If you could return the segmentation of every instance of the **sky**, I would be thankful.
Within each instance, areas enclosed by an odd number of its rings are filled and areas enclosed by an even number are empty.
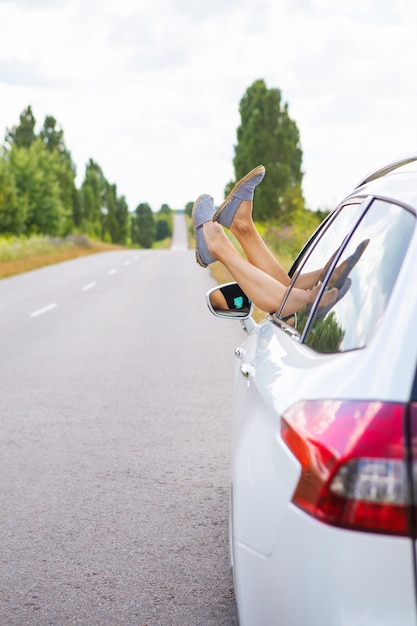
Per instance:
[[[178,210],[203,193],[210,193],[220,205],[226,184],[234,179],[233,161],[240,101],[254,81],[263,78],[268,88],[278,88],[299,130],[303,155],[303,192],[309,209],[331,209],[370,171],[417,149],[417,0],[151,0],[0,0],[0,144],[8,128],[18,124],[20,113],[30,105],[37,122],[36,131],[40,131],[46,115],[53,115],[64,131],[65,142],[77,169],[77,182],[80,186],[90,157],[99,164],[108,182],[117,185],[118,196],[124,195],[132,212],[140,202],[147,202],[155,212],[165,203]]]

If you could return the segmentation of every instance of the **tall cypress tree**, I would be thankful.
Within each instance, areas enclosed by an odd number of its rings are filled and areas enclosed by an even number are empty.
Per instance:
[[[155,240],[156,232],[155,218],[151,208],[148,203],[142,203],[138,205],[132,218],[132,241],[139,244],[142,248],[152,248],[153,244]]]
[[[72,160],[71,154],[66,147],[64,139],[64,132],[61,126],[58,126],[56,120],[53,116],[48,115],[45,118],[44,124],[39,135],[46,148],[57,156],[59,167],[57,170],[57,175],[60,188],[61,198],[62,203],[65,209],[66,217],[66,231],[71,232],[74,227],[79,227],[81,223],[81,203],[80,194],[76,186],[75,180],[76,176],[76,167]]]
[[[286,207],[286,198],[297,193],[302,201],[301,185],[302,179],[301,162],[302,164],[302,154],[299,131],[295,122],[289,117],[288,104],[282,101],[280,89],[268,89],[263,79],[254,82],[247,90],[240,103],[241,124],[237,131],[237,144],[235,148],[234,165],[236,181],[258,165],[263,164],[266,168],[265,179],[255,192],[254,217],[260,220],[281,217]],[[230,190],[231,182],[226,191]]]
[[[6,135],[5,140],[11,147],[14,145],[19,148],[29,148],[36,139],[35,129],[36,121],[30,105],[20,114],[20,122],[18,126],[14,126],[10,129],[6,129]]]
[[[107,191],[108,183],[100,166],[94,160],[90,158],[86,166],[85,175],[81,188],[81,229],[90,236],[99,237],[103,237],[105,233],[103,233],[105,217],[108,211],[107,204]]]

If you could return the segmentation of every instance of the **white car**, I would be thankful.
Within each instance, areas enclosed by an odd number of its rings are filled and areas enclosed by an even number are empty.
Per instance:
[[[320,293],[314,305],[284,320],[279,311],[257,324],[252,317],[250,301],[235,283],[216,288],[207,293],[209,308],[218,316],[241,320],[248,334],[241,346],[236,349],[230,536],[232,563],[240,626],[417,626],[416,594],[417,480],[417,274],[417,154],[370,174],[329,214],[305,246],[291,270],[291,290],[301,274],[327,266]],[[334,281],[333,271],[348,259],[348,266],[336,285],[344,294],[332,308],[320,308],[320,296]],[[229,307],[217,308],[219,288]]]

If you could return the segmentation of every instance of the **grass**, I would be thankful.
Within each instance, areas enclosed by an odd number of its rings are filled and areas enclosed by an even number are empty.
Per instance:
[[[104,251],[122,249],[124,247],[91,240],[82,235],[73,235],[63,239],[40,236],[24,237],[0,237],[0,279],[79,257]]]
[[[0,279],[83,256],[106,251],[126,249],[126,246],[110,244],[90,239],[84,235],[73,234],[65,238],[56,238],[45,236],[17,237],[0,237]],[[162,241],[156,242],[153,247],[157,249],[168,249],[171,245],[171,237]]]
[[[172,242],[172,238],[168,238],[159,241],[155,241],[151,249],[155,249],[159,250],[164,249],[169,249],[171,246]]]

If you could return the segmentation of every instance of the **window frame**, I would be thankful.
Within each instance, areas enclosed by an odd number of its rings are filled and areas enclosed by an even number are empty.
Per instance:
[[[272,319],[274,323],[300,343],[305,345],[305,338],[311,326],[318,303],[322,295],[325,290],[329,279],[334,269],[357,228],[374,200],[374,196],[370,196],[356,195],[347,199],[340,204],[327,216],[308,240],[296,258],[288,274],[292,279],[280,306],[276,313],[273,314]],[[356,221],[351,226],[341,244],[323,281],[315,302],[311,308],[306,324],[301,334],[294,328],[288,325],[280,315],[290,292],[298,275],[297,271],[301,264],[304,265],[320,242],[323,236],[335,221],[345,207],[351,205],[362,205],[362,209]]]
[[[346,199],[327,216],[308,240],[294,261],[289,273],[292,279],[279,310],[271,316],[273,323],[279,326],[281,330],[290,335],[294,340],[310,349],[317,354],[323,354],[307,344],[306,340],[315,319],[315,315],[319,302],[336,267],[355,234],[361,223],[375,202],[382,202],[396,206],[412,214],[416,221],[417,227],[417,211],[410,205],[394,198],[381,195],[369,195],[357,194]],[[305,326],[301,332],[286,323],[285,319],[278,317],[284,306],[289,293],[297,279],[299,274],[322,239],[344,208],[352,204],[361,205],[361,210],[355,221],[353,221],[336,253],[334,258],[322,283],[321,288],[309,313]],[[363,349],[368,344],[354,348]],[[352,350],[346,350],[339,353],[343,354]],[[415,389],[417,389],[417,373],[416,378]]]

